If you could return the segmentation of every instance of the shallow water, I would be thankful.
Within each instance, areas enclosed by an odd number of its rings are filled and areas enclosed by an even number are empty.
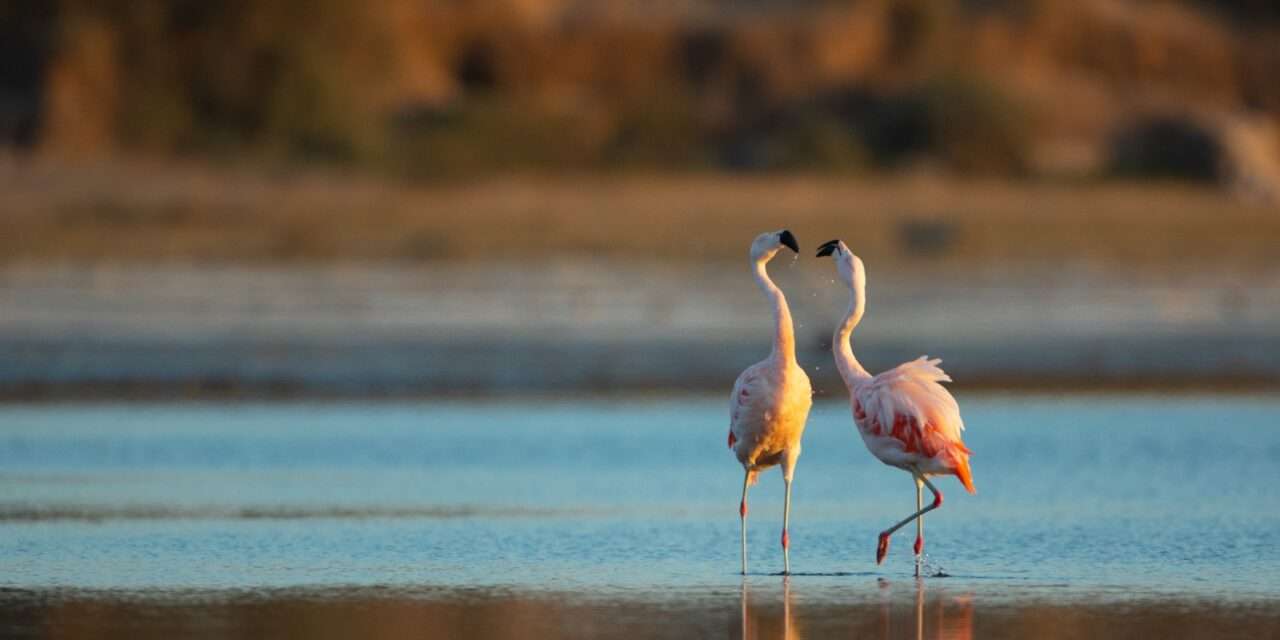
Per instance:
[[[293,624],[336,617],[377,627],[386,617],[410,620],[402,635],[424,636],[423,627],[485,637],[515,637],[519,626],[450,627],[451,621],[514,616],[560,636],[620,635],[632,619],[636,635],[699,635],[703,624],[719,635],[792,633],[791,622],[810,631],[875,633],[952,637],[948,619],[1041,635],[1073,615],[1079,635],[1124,635],[1105,612],[1163,620],[1222,618],[1204,631],[1237,629],[1254,636],[1277,625],[1280,600],[1280,401],[1262,396],[990,396],[960,393],[978,494],[970,497],[952,478],[939,479],[947,502],[925,520],[929,563],[951,577],[912,581],[911,531],[899,533],[884,567],[874,565],[876,532],[910,512],[915,500],[909,476],[875,462],[858,441],[844,402],[819,402],[813,409],[793,492],[791,579],[780,579],[781,477],[771,470],[751,492],[750,577],[737,576],[740,470],[725,447],[727,406],[722,399],[459,402],[382,404],[166,405],[48,405],[0,408],[0,625],[12,635],[55,635],[82,623],[134,635],[176,633],[224,636],[254,635],[253,629],[304,634]]]

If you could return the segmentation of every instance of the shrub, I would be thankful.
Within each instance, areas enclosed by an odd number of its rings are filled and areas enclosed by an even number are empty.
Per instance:
[[[1191,117],[1166,114],[1149,114],[1137,118],[1119,127],[1110,137],[1108,148],[1108,172],[1113,176],[1144,178],[1172,178],[1203,181],[1217,181],[1223,177],[1224,151],[1222,143],[1214,133]]]
[[[719,155],[722,164],[732,169],[763,170],[781,169],[786,170],[816,169],[821,170],[845,170],[861,168],[868,164],[867,153],[855,131],[835,113],[812,105],[785,109],[762,122],[740,128],[728,136],[720,145]]]
[[[391,126],[389,156],[394,170],[410,178],[452,177],[537,167],[559,169],[585,166],[593,149],[580,133],[581,124],[568,116],[515,105],[503,100],[476,97],[443,108],[427,107],[407,109],[396,118]]]
[[[823,97],[824,107],[846,122],[874,162],[882,168],[892,168],[922,156],[932,156],[957,173],[1014,175],[1025,173],[1030,163],[1032,136],[1027,115],[1019,105],[991,84],[972,76],[952,75],[936,78],[902,91],[881,93],[859,88],[852,88]]]
[[[951,169],[960,173],[1017,175],[1026,173],[1030,163],[1032,134],[1026,114],[1016,102],[993,85],[974,76],[950,75],[934,79],[916,91],[912,97],[927,119],[929,147]]]
[[[618,118],[600,156],[603,166],[614,168],[641,167],[683,168],[696,168],[708,166],[711,162],[706,126],[699,121],[694,106],[687,96],[673,89],[628,105]]]

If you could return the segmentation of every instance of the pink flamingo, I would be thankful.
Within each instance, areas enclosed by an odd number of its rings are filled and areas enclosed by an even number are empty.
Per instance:
[[[795,465],[801,452],[801,440],[812,401],[810,380],[795,358],[795,340],[790,312],[784,295],[768,276],[766,266],[783,245],[798,253],[798,243],[789,230],[758,235],[751,247],[750,256],[755,279],[773,306],[775,326],[772,351],[768,358],[747,368],[736,380],[731,396],[728,444],[745,470],[742,498],[740,502],[742,573],[746,574],[746,524],[748,487],[755,483],[760,471],[780,463],[786,488],[781,543],[784,556],[784,574],[789,574],[789,518],[792,481]]]
[[[850,342],[851,334],[865,311],[865,273],[863,263],[842,241],[832,240],[821,246],[816,256],[834,256],[841,280],[851,291],[850,305],[845,317],[835,330],[832,345],[837,367],[849,391],[854,420],[865,444],[872,454],[885,464],[908,471],[912,475],[916,489],[916,512],[879,534],[876,563],[882,563],[888,549],[891,534],[914,519],[917,526],[915,546],[915,576],[920,576],[923,546],[923,514],[941,506],[944,497],[927,477],[937,475],[955,475],[969,493],[975,493],[968,460],[971,452],[960,439],[964,427],[956,400],[940,383],[952,380],[939,366],[941,360],[922,357],[873,376],[854,358]],[[935,498],[930,506],[922,507],[922,489],[925,485]]]

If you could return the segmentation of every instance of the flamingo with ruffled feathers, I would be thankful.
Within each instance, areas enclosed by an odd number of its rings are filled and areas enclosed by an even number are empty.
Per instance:
[[[865,444],[872,454],[885,464],[905,470],[912,475],[916,490],[916,511],[879,534],[876,561],[882,563],[888,550],[891,534],[912,521],[916,521],[915,576],[920,576],[923,548],[923,515],[941,506],[944,496],[928,478],[937,475],[955,475],[969,493],[975,493],[968,460],[971,452],[960,438],[964,427],[956,400],[940,383],[952,380],[939,366],[941,360],[922,357],[873,376],[854,357],[849,338],[865,312],[865,270],[862,262],[841,240],[831,240],[820,247],[816,256],[833,256],[842,283],[851,290],[850,308],[834,332],[832,348],[838,370],[849,391],[854,421]],[[933,502],[927,507],[922,505],[922,490],[926,485],[933,493]]]
[[[755,239],[750,249],[750,262],[755,280],[772,306],[775,327],[772,350],[766,359],[745,369],[735,381],[730,401],[730,426],[727,443],[744,469],[744,480],[740,505],[742,573],[746,575],[746,527],[748,487],[755,483],[759,472],[775,465],[781,465],[785,489],[783,527],[781,538],[784,560],[784,574],[789,574],[789,520],[792,482],[795,466],[801,451],[801,440],[812,401],[810,379],[797,363],[792,318],[784,295],[768,276],[766,265],[784,245],[798,254],[798,243],[789,230],[761,234]]]

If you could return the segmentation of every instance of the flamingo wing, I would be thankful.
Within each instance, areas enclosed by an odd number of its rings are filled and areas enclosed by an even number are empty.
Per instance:
[[[970,451],[964,444],[961,436],[964,426],[956,400],[941,383],[952,379],[938,366],[942,361],[923,356],[875,376],[855,389],[855,418],[874,436],[891,438],[899,443],[905,453],[919,455],[945,463],[972,492],[967,460]]]
[[[728,437],[728,448],[733,448],[738,440],[744,436],[744,420],[751,411],[751,406],[753,402],[759,395],[757,388],[760,382],[759,365],[753,365],[742,372],[735,382],[730,399],[730,427]]]

